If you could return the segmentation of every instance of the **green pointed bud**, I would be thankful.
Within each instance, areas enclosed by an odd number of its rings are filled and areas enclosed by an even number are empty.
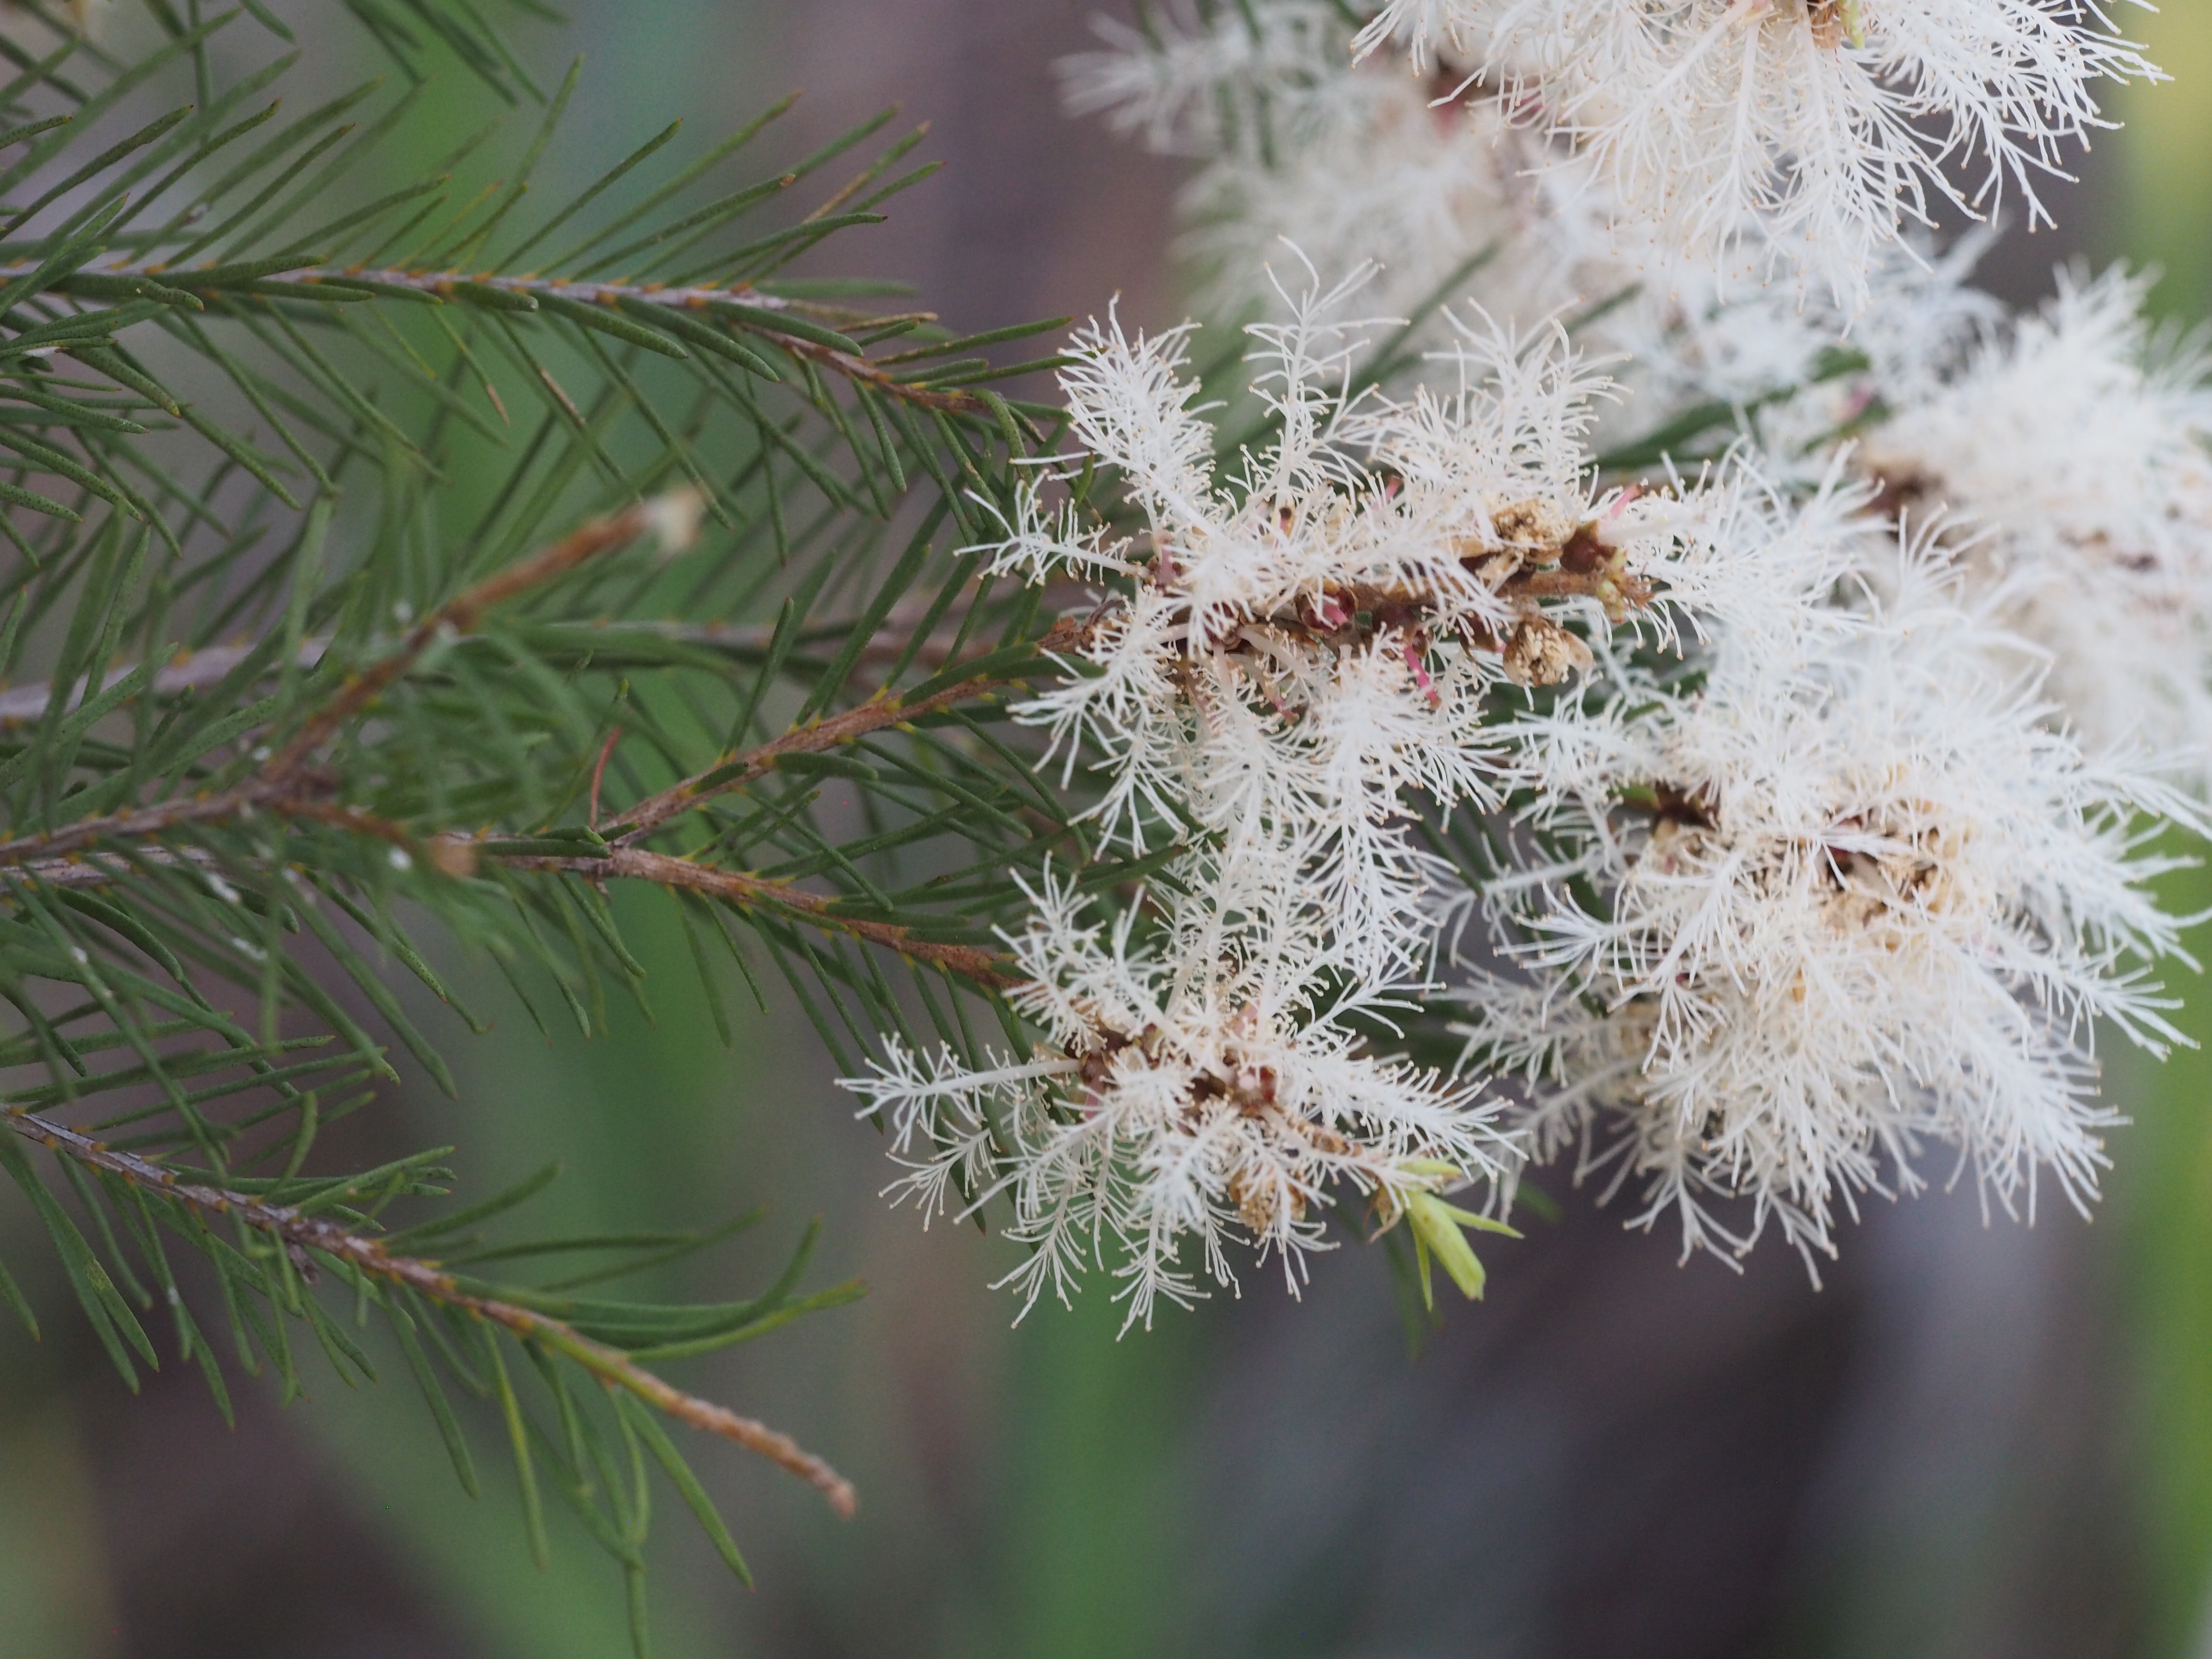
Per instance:
[[[1479,1220],[1429,1193],[1417,1192],[1406,1196],[1406,1212],[1423,1254],[1441,1262],[1449,1278],[1468,1300],[1480,1300],[1487,1276],[1462,1230],[1462,1218]],[[1427,1297],[1426,1261],[1423,1262],[1424,1294]]]

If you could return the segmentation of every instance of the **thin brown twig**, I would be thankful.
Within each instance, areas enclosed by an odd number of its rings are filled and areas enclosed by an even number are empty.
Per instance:
[[[241,643],[213,647],[177,655],[156,668],[149,690],[157,696],[172,696],[217,685],[255,652],[255,645]],[[35,682],[0,690],[0,726],[23,724],[41,720],[52,705],[56,690],[49,683]],[[294,661],[301,671],[313,672],[331,643],[325,635],[302,640]],[[100,679],[98,690],[108,690],[139,671],[140,664],[128,664],[110,669]],[[64,712],[73,712],[93,693],[88,677],[69,688]]]
[[[255,776],[232,788],[80,821],[57,830],[0,842],[0,871],[17,871],[52,884],[85,887],[113,879],[120,867],[70,856],[104,840],[144,840],[188,824],[227,821],[257,812],[322,822],[428,854],[435,868],[465,874],[495,838],[444,834],[420,841],[402,826],[359,809],[316,797],[329,783],[307,765],[315,752],[347,720],[369,708],[437,639],[470,632],[490,608],[636,538],[665,519],[665,504],[648,502],[586,526],[540,553],[479,583],[423,619],[392,652],[348,682]],[[919,699],[884,697],[799,728],[716,769],[654,796],[624,818],[625,832],[605,857],[495,855],[511,867],[575,874],[592,880],[637,879],[719,896],[747,907],[775,908],[821,927],[878,944],[987,987],[1002,988],[1020,982],[998,954],[981,948],[923,939],[905,927],[839,915],[834,901],[763,877],[714,869],[640,849],[633,844],[684,810],[764,775],[785,754],[820,752],[1018,682],[988,673],[961,681]],[[1079,641],[1084,626],[1063,620],[1037,643],[1040,652],[1065,651]]]
[[[72,889],[100,886],[131,874],[131,861],[118,854],[96,853],[88,856],[59,856],[13,866],[13,873],[44,887]],[[190,847],[179,849],[149,846],[134,850],[134,859],[159,866],[211,870],[215,860],[201,848]]]
[[[750,750],[725,757],[713,767],[657,793],[622,815],[615,839],[619,845],[634,846],[675,817],[713,798],[742,787],[766,775],[785,755],[823,753],[883,729],[906,724],[962,702],[1024,683],[1022,678],[989,672],[956,683],[915,700],[883,694],[851,709],[810,721]],[[1076,647],[1088,631],[1088,623],[1064,618],[1036,643],[1040,654],[1063,653]]]
[[[232,788],[83,820],[59,830],[0,842],[0,871],[18,871],[58,885],[94,885],[114,878],[116,868],[70,856],[103,840],[144,840],[185,825],[226,821],[258,811],[326,823],[413,852],[420,845],[437,868],[464,874],[487,851],[510,867],[569,873],[593,880],[636,879],[718,896],[750,908],[769,908],[879,945],[989,988],[1004,988],[1022,982],[999,954],[981,948],[924,939],[906,927],[840,915],[832,900],[754,874],[719,870],[641,849],[636,843],[686,810],[760,778],[787,755],[823,752],[1021,682],[1001,673],[978,674],[918,698],[880,696],[854,708],[809,723],[653,796],[623,817],[621,833],[605,856],[503,855],[489,851],[494,837],[441,834],[422,842],[402,826],[355,807],[317,798],[329,783],[308,766],[315,753],[348,720],[367,709],[439,639],[467,634],[492,607],[631,542],[667,520],[665,502],[647,502],[584,526],[560,542],[476,585],[426,617],[386,655],[348,681],[255,775]],[[1040,653],[1064,653],[1079,644],[1088,625],[1064,618],[1036,643]]]
[[[58,858],[106,839],[144,839],[186,824],[222,822],[261,811],[334,823],[407,846],[412,839],[362,812],[315,799],[328,787],[308,767],[316,750],[350,718],[366,709],[440,639],[471,633],[490,609],[658,529],[669,528],[680,510],[664,496],[589,523],[549,547],[488,577],[431,612],[388,654],[349,680],[254,776],[225,791],[184,797],[89,818],[52,830],[0,842],[0,871]]]
[[[824,931],[843,933],[991,988],[1007,989],[1024,981],[1008,969],[1008,958],[981,948],[923,939],[905,927],[838,914],[834,898],[813,894],[771,878],[717,869],[680,858],[614,846],[603,856],[500,853],[493,837],[443,834],[419,844],[399,826],[355,810],[280,800],[268,810],[292,816],[317,817],[425,854],[435,867],[449,874],[465,877],[489,856],[506,867],[574,876],[594,883],[628,878],[720,897],[748,908],[780,910]],[[88,857],[52,856],[0,867],[46,887],[79,889],[105,885],[130,874],[130,864],[118,856],[95,854]],[[201,868],[206,856],[195,848],[173,849],[145,848],[137,855],[157,865]]]
[[[228,821],[283,799],[288,790],[258,778],[228,790],[199,796],[174,798],[147,806],[82,820],[53,830],[0,841],[0,870],[21,870],[75,853],[100,841],[146,839],[186,825]]]
[[[595,830],[599,821],[601,790],[606,769],[623,732],[623,727],[617,723],[610,732],[601,750],[593,769],[590,788],[587,824]]]
[[[551,623],[550,629],[573,630],[587,647],[599,638],[638,635],[665,642],[756,656],[773,645],[775,623],[684,623],[667,620],[601,620]],[[156,669],[149,691],[158,697],[215,688],[254,652],[254,645],[237,642],[179,653]],[[902,614],[896,611],[884,623],[886,637],[869,640],[859,658],[865,665],[908,659],[916,667],[936,669],[950,659],[951,630],[913,645],[896,636]],[[0,690],[0,726],[33,723],[45,717],[56,693],[51,683],[38,681]],[[850,632],[859,619],[847,616],[811,624],[799,635],[802,644],[840,638]],[[333,641],[327,635],[303,639],[295,660],[303,672],[317,668]],[[97,689],[109,690],[137,672],[140,664],[127,663],[107,671]],[[75,711],[90,693],[88,681],[70,687],[64,712]],[[372,640],[371,649],[391,649],[397,639]]]
[[[288,744],[266,763],[260,776],[271,781],[289,779],[349,719],[364,709],[413,666],[425,651],[443,635],[472,633],[486,612],[503,602],[563,575],[593,558],[626,546],[671,521],[671,498],[662,496],[586,525],[535,555],[494,574],[429,613],[408,633],[399,647],[349,680],[336,696],[307,720]]]
[[[405,1286],[438,1303],[501,1326],[519,1337],[564,1354],[602,1378],[695,1429],[732,1441],[815,1486],[841,1517],[850,1518],[858,1508],[855,1490],[833,1468],[779,1431],[678,1389],[623,1353],[544,1313],[466,1290],[433,1261],[388,1252],[381,1241],[331,1220],[240,1193],[185,1181],[153,1161],[109,1146],[71,1128],[24,1110],[0,1113],[18,1136],[206,1213],[233,1217],[286,1245],[315,1251],[385,1283]]]
[[[736,305],[760,313],[798,313],[805,307],[784,298],[744,287],[669,286],[563,279],[552,276],[365,267],[307,267],[254,277],[250,287],[195,286],[196,270],[155,263],[125,262],[87,268],[81,275],[98,278],[141,278],[166,287],[236,301],[285,297],[273,289],[345,293],[348,283],[403,289],[437,301],[466,303],[470,290],[488,290],[534,301],[541,295],[616,310],[647,307],[684,313],[704,313],[793,356],[806,358],[871,391],[928,410],[995,418],[998,412],[988,397],[959,388],[940,390],[904,380],[866,357],[776,326],[767,319],[733,314],[726,308]],[[0,264],[0,282],[27,275],[39,269],[34,262]],[[356,289],[361,301],[374,301],[374,289]]]
[[[718,897],[747,908],[769,908],[793,915],[824,931],[842,933],[994,989],[1007,989],[1025,982],[1024,976],[1012,971],[1009,958],[980,947],[925,939],[904,926],[842,915],[835,908],[837,900],[810,893],[772,878],[702,865],[678,857],[616,844],[604,854],[574,856],[538,854],[489,854],[508,867],[574,876],[594,883],[625,878]]]

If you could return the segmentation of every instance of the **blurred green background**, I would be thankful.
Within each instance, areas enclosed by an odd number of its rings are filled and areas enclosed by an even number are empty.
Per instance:
[[[820,1278],[866,1277],[867,1301],[696,1368],[688,1382],[795,1431],[859,1480],[863,1517],[840,1528],[805,1493],[736,1457],[704,1459],[763,1588],[733,1587],[678,1516],[660,1529],[655,1630],[665,1655],[1285,1656],[2146,1655],[2205,1653],[2212,1533],[2212,1055],[2118,1069],[2113,1091],[2135,1117],[2100,1222],[1982,1231],[1967,1194],[1875,1215],[1826,1291],[1776,1261],[1738,1280],[1584,1212],[1494,1265],[1494,1297],[1410,1365],[1378,1263],[1355,1255],[1330,1261],[1297,1309],[1273,1281],[1123,1341],[1102,1295],[1008,1328],[1014,1306],[984,1287],[1007,1260],[997,1242],[883,1210],[885,1164],[799,1021],[756,1017],[721,1048],[672,933],[653,1025],[631,1017],[608,1042],[543,1041],[511,1010],[482,1042],[452,1030],[464,1099],[404,1101],[408,1143],[456,1140],[479,1193],[559,1157],[567,1169],[542,1224],[592,1231],[715,1220],[772,1198],[770,1224],[641,1294],[752,1282],[812,1212],[829,1221]],[[595,1659],[627,1651],[618,1579],[573,1536],[538,1574],[505,1488],[463,1497],[412,1391],[396,1386],[276,1412],[261,1398],[227,1434],[191,1378],[130,1401],[53,1299],[47,1342],[0,1330],[0,1659],[293,1656]],[[1172,321],[1161,260],[1170,174],[1055,112],[1048,63],[1082,43],[1091,0],[594,0],[536,55],[590,57],[568,181],[680,112],[715,131],[796,83],[808,87],[793,149],[901,95],[951,169],[848,260],[914,280],[954,324],[986,326],[1127,295],[1129,313]],[[2068,252],[2160,263],[2161,306],[2182,319],[2212,311],[2212,12],[2179,6],[2130,18],[2179,83],[2136,95],[2058,214],[2073,240],[2038,238],[2008,252],[2008,283],[2029,289]],[[459,88],[410,131],[411,160],[441,153],[481,115]],[[2176,880],[2176,905],[2212,907],[2212,878]],[[2212,1039],[2212,987],[2184,1022]]]

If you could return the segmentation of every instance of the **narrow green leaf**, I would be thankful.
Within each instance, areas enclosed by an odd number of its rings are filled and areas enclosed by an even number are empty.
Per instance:
[[[649,1409],[627,1393],[617,1392],[612,1396],[617,1409],[653,1455],[725,1564],[739,1581],[750,1588],[753,1583],[748,1566],[711,1498]]]
[[[859,343],[842,333],[785,311],[774,310],[732,301],[713,301],[707,307],[711,312],[763,334],[779,335],[808,342],[857,356],[865,356]]]
[[[523,257],[605,191],[675,137],[683,124],[674,121],[611,169],[510,252],[501,263],[507,266],[519,265]]]
[[[56,183],[0,227],[0,237],[9,236],[63,195],[100,174],[140,149],[155,143],[195,112],[190,106],[171,111],[136,131]]]
[[[623,309],[631,315],[647,320],[651,326],[660,329],[733,362],[757,377],[773,382],[781,378],[769,362],[741,343],[675,307],[625,295],[620,301]]]
[[[12,484],[0,482],[0,502],[20,507],[43,514],[72,522],[82,522],[81,514],[50,498]]]
[[[548,293],[537,296],[540,310],[665,356],[689,361],[690,354],[660,331],[629,320],[623,315],[604,307],[589,305]]]
[[[31,1307],[3,1261],[0,1259],[0,1299],[15,1312],[33,1340],[42,1340],[40,1327]]]
[[[0,1162],[31,1200],[53,1241],[73,1289],[109,1357],[134,1394],[139,1388],[137,1373],[131,1360],[131,1350],[149,1357],[152,1345],[114,1288],[78,1229],[36,1174],[12,1130],[0,1133]],[[148,1358],[149,1367],[158,1370],[158,1358]]]
[[[506,1365],[496,1332],[480,1325],[483,1348],[489,1358],[495,1389],[507,1430],[524,1503],[526,1522],[533,1559],[542,1571],[549,1565],[549,1549],[526,1425]]]
[[[431,1240],[459,1231],[516,1207],[544,1189],[559,1177],[562,1167],[556,1160],[514,1186],[477,1204],[452,1213],[386,1236],[386,1247],[395,1253],[416,1252]]]

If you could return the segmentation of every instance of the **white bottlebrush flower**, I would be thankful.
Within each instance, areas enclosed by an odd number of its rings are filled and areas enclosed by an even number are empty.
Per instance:
[[[1181,899],[1155,947],[1132,945],[1136,908],[1111,928],[1085,918],[1072,887],[1046,883],[1027,932],[1010,942],[1027,981],[1012,1000],[1047,1035],[1028,1062],[995,1057],[971,1070],[946,1050],[926,1058],[892,1044],[882,1066],[845,1084],[888,1116],[895,1153],[910,1170],[896,1190],[919,1201],[926,1218],[954,1206],[956,1187],[970,1209],[1004,1194],[1014,1211],[1008,1234],[1032,1252],[1007,1279],[1030,1305],[1048,1289],[1066,1302],[1082,1273],[1115,1254],[1129,1324],[1149,1323],[1160,1298],[1186,1306],[1202,1293],[1202,1279],[1233,1287],[1232,1243],[1279,1257],[1295,1294],[1307,1252],[1326,1247],[1322,1210],[1336,1199],[1368,1206],[1385,1225],[1446,1187],[1509,1175],[1514,1151],[1476,1087],[1369,1053],[1346,1018],[1363,1000],[1342,994],[1345,967],[1310,905],[1229,874]]]
[[[1434,301],[1452,280],[1493,314],[1525,321],[1558,313],[1578,297],[1588,241],[1603,240],[1602,230],[1537,168],[1542,143],[1486,96],[1437,103],[1433,89],[1378,62],[1354,62],[1352,24],[1337,7],[1309,0],[1266,0],[1204,18],[1176,13],[1147,33],[1102,23],[1110,49],[1070,58],[1063,67],[1073,109],[1101,112],[1157,149],[1192,156],[1202,163],[1182,192],[1182,215],[1192,228],[1180,246],[1199,275],[1200,308],[1224,319],[1284,309],[1269,268],[1282,262],[1285,242],[1380,267],[1369,296],[1378,310],[1403,313]]]
[[[1771,1224],[1805,1253],[1830,1249],[1832,1212],[1869,1190],[1917,1186],[1915,1162],[1927,1144],[1946,1146],[2006,1209],[2032,1212],[2044,1172],[2077,1205],[2094,1193],[2111,1112],[2096,1102],[2091,1024],[2100,1019],[2154,1049],[2172,1036],[2142,963],[2178,950],[2178,929],[2143,888],[2160,864],[2136,854],[2143,817],[2197,821],[2189,806],[2153,777],[2091,761],[2049,722],[2033,682],[2009,674],[1990,622],[1959,604],[1955,567],[1926,544],[1869,574],[1870,599],[1796,655],[1723,639],[1696,682],[1645,687],[1638,709],[1569,708],[1524,724],[1534,833],[1559,853],[1511,890],[1531,984],[1479,983],[1472,1041],[1489,1064],[1536,1078],[1533,1127],[1542,1153],[1615,1132],[1620,1181],[1642,1183],[1644,1222],[1678,1216],[1686,1245],[1745,1249]],[[1563,896],[1568,876],[1595,885],[1602,908],[1589,910]],[[1733,1230],[1715,1200],[1749,1200],[1748,1219]]]
[[[1135,909],[1109,937],[1050,884],[1014,950],[1026,981],[1015,1000],[1048,1035],[1041,1058],[967,1066],[894,1048],[876,1076],[848,1084],[890,1111],[924,1205],[943,1205],[951,1191],[1009,1194],[1033,1260],[1015,1276],[1030,1296],[1066,1279],[1109,1234],[1127,1255],[1133,1318],[1196,1290],[1177,1250],[1194,1236],[1214,1278],[1230,1279],[1224,1241],[1239,1233],[1290,1260],[1320,1242],[1317,1200],[1335,1185],[1376,1197],[1385,1224],[1402,1214],[1471,1294],[1480,1273],[1438,1190],[1505,1171],[1504,1151],[1473,1089],[1363,1051],[1355,1019],[1404,1009],[1425,984],[1438,935],[1462,901],[1454,872],[1413,836],[1418,805],[1494,806],[1491,695],[1507,683],[1559,684],[1593,663],[1592,636],[1652,602],[1671,576],[1692,587],[1711,574],[1681,501],[1595,490],[1580,442],[1599,388],[1556,337],[1528,341],[1470,328],[1446,360],[1458,389],[1405,403],[1347,390],[1350,332],[1327,317],[1343,289],[1294,306],[1289,324],[1255,325],[1258,391],[1280,431],[1224,478],[1213,462],[1215,437],[1182,371],[1187,331],[1133,339],[1113,320],[1079,334],[1061,382],[1085,470],[1110,469],[1142,533],[1115,538],[1025,491],[999,568],[1112,582],[1060,684],[1015,711],[1063,749],[1064,777],[1085,757],[1106,776],[1099,811],[1109,837],[1170,843],[1164,923],[1146,947],[1132,945]]]
[[[1074,113],[1105,112],[1116,130],[1138,135],[1153,150],[1212,158],[1235,153],[1256,154],[1274,143],[1302,143],[1312,130],[1340,126],[1347,84],[1334,71],[1350,62],[1350,34],[1342,14],[1331,0],[1262,0],[1206,19],[1182,4],[1153,13],[1143,31],[1102,15],[1094,24],[1105,49],[1072,56],[1060,65],[1068,106]]]
[[[1618,373],[1627,388],[1620,442],[1632,445],[1641,434],[1663,430],[1686,410],[1724,407],[1759,448],[1769,476],[1810,483],[1830,470],[1838,442],[1855,437],[1890,411],[1926,399],[2002,313],[1998,302],[1967,284],[1990,239],[1979,234],[1962,239],[1940,256],[1904,243],[1877,254],[1868,272],[1872,304],[1853,319],[1821,296],[1729,285],[1678,266],[1671,289],[1653,285],[1599,319],[1598,337],[1624,360]]]
[[[1109,776],[1100,813],[1113,836],[1178,838],[1192,823],[1222,838],[1227,859],[1242,842],[1300,848],[1316,894],[1378,974],[1426,954],[1439,904],[1453,902],[1405,823],[1414,792],[1443,806],[1491,804],[1495,744],[1485,727],[1490,694],[1501,681],[1556,684],[1592,661],[1585,639],[1650,603],[1673,580],[1704,580],[1705,550],[1686,533],[1681,501],[1595,489],[1582,443],[1601,382],[1583,370],[1557,334],[1531,341],[1469,326],[1436,365],[1458,380],[1454,392],[1404,401],[1344,390],[1350,336],[1326,317],[1344,291],[1298,305],[1289,325],[1257,326],[1260,394],[1281,418],[1282,436],[1223,479],[1212,463],[1214,437],[1182,373],[1185,333],[1133,340],[1114,322],[1079,334],[1061,382],[1086,459],[1113,467],[1148,528],[1141,538],[1109,542],[1084,534],[1030,494],[1000,556],[1000,568],[1117,580],[1128,588],[1077,651],[1084,669],[1017,713],[1051,729],[1069,764],[1085,744]]]
[[[1377,307],[1398,315],[1468,294],[1499,315],[1530,320],[1560,310],[1580,295],[1590,252],[1610,240],[1557,199],[1554,181],[1535,172],[1541,147],[1505,119],[1493,100],[1435,108],[1420,84],[1370,68],[1347,68],[1340,76],[1358,95],[1297,144],[1279,143],[1265,156],[1233,155],[1201,167],[1183,191],[1182,210],[1194,227],[1179,248],[1202,277],[1196,298],[1210,313],[1224,316],[1277,310],[1268,273],[1284,243],[1350,252],[1382,267],[1372,296]]]
[[[2030,223],[2049,220],[2037,193],[2039,180],[2063,176],[2069,147],[2108,125],[2096,100],[2099,83],[2155,79],[2159,71],[2116,32],[2115,9],[2100,0],[1389,0],[1360,36],[1366,50],[1401,42],[1422,68],[1439,52],[1511,91],[1519,106],[1584,153],[1621,210],[1661,225],[1685,247],[1727,248],[1756,226],[1768,252],[1824,280],[1854,312],[1863,309],[1870,253],[1945,200],[1977,216],[1995,212],[2009,191],[2024,202]],[[1945,163],[1980,168],[1980,179],[1964,189],[1945,175]]]
[[[1866,434],[1859,459],[1898,507],[1960,514],[1968,531],[1958,552],[1979,585],[2002,588],[2005,619],[2050,656],[2051,690],[2086,739],[2100,745],[2127,744],[2176,757],[2202,781],[2212,781],[2212,428],[2203,343],[2158,336],[2142,314],[2146,282],[2117,269],[2094,280],[2063,274],[2056,298],[2008,330],[1989,328],[1965,365]]]
[[[1051,732],[1066,781],[1084,759],[1104,776],[1097,812],[1111,838],[1170,843],[1160,921],[1145,949],[1133,945],[1133,909],[1110,936],[1050,885],[1015,951],[1026,982],[1015,999],[1049,1038],[1033,1060],[927,1058],[898,1049],[855,1089],[890,1112],[925,1208],[1005,1192],[1035,1258],[1013,1277],[1030,1294],[1066,1281],[1108,1236],[1127,1257],[1133,1317],[1197,1288],[1176,1249],[1194,1236],[1215,1278],[1228,1280],[1224,1240],[1240,1235],[1288,1257],[1319,1240],[1316,1199],[1334,1182],[1380,1195],[1383,1219],[1404,1213],[1465,1288],[1480,1277],[1438,1188],[1509,1174],[1505,1146],[1474,1091],[1364,1053],[1352,1039],[1363,1011],[1387,1019],[1426,992],[1437,938],[1464,903],[1457,871],[1413,838],[1420,806],[1496,810],[1503,780],[1547,791],[1549,823],[1584,799],[1611,801],[1620,744],[1650,734],[1624,709],[1667,702],[1635,664],[1655,647],[1752,651],[1786,682],[1854,624],[1830,599],[1872,522],[1858,514],[1866,492],[1828,481],[1792,507],[1741,458],[1692,489],[1598,490],[1583,445],[1600,382],[1552,334],[1532,338],[1471,326],[1430,363],[1449,390],[1401,398],[1346,387],[1350,335],[1327,318],[1342,291],[1297,304],[1287,325],[1255,325],[1257,387],[1280,432],[1224,478],[1196,388],[1182,374],[1187,331],[1133,339],[1112,319],[1078,335],[1061,381],[1085,475],[1110,469],[1134,532],[1112,536],[1030,489],[999,555],[1000,568],[1110,582],[1060,684],[1014,712]],[[1507,719],[1525,688],[1565,687],[1588,673],[1563,715]]]
[[[1986,238],[1971,237],[1942,258],[1902,242],[1879,249],[1865,275],[1871,303],[1854,319],[1822,292],[1765,283],[1755,253],[1719,270],[1711,258],[1688,258],[1651,227],[1619,211],[1584,159],[1529,129],[1527,107],[1480,87],[1438,102],[1452,80],[1418,81],[1382,56],[1353,61],[1351,22],[1309,0],[1256,0],[1139,33],[1108,27],[1114,48],[1068,61],[1071,100],[1200,163],[1184,191],[1182,249],[1198,275],[1200,307],[1219,319],[1288,311],[1273,271],[1285,264],[1285,242],[1381,266],[1368,297],[1380,310],[1420,317],[1422,342],[1449,341],[1451,330],[1429,307],[1471,301],[1511,323],[1574,313],[1580,343],[1610,356],[1622,401],[1605,419],[1604,447],[1635,444],[1692,409],[1731,408],[1784,468],[1816,480],[1832,435],[1935,376],[1993,307],[1963,283]],[[1399,383],[1418,374],[1401,360]]]

